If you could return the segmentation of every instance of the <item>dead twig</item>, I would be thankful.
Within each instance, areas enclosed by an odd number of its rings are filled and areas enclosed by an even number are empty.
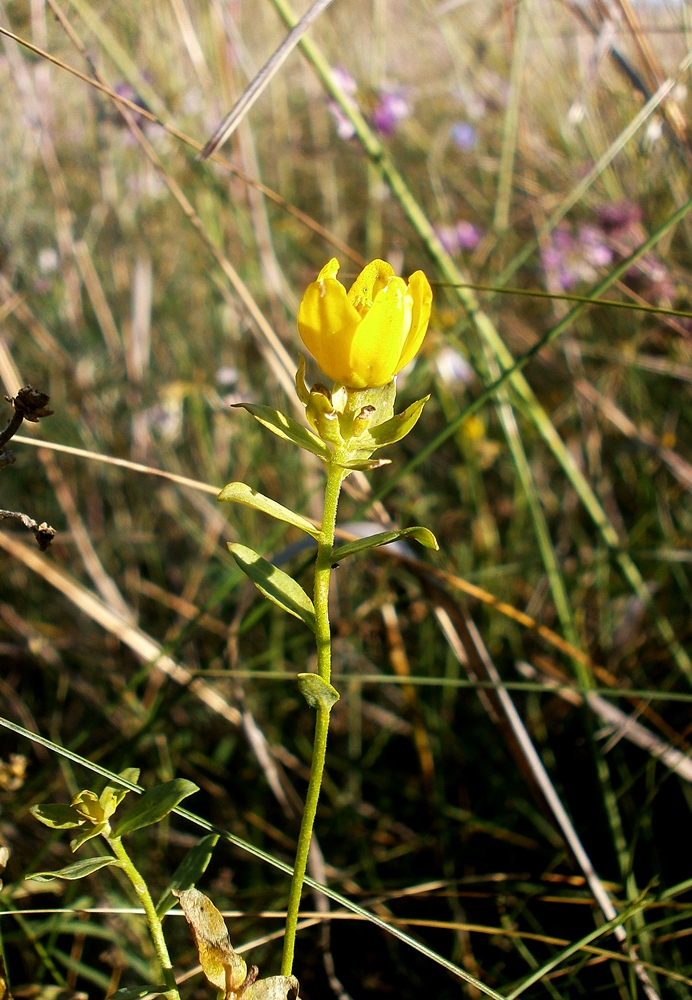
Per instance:
[[[29,530],[33,532],[40,550],[43,552],[49,548],[56,534],[56,530],[50,526],[45,521],[39,524],[32,518],[25,514],[20,512],[0,509],[0,520],[5,519],[14,519],[19,521]]]
[[[6,428],[0,434],[0,468],[15,462],[14,453],[3,450],[19,429],[24,419],[37,423],[41,417],[50,416],[53,412],[48,406],[49,396],[35,389],[29,384],[20,389],[15,397],[5,397],[15,410]],[[57,532],[44,521],[40,524],[28,515],[21,512],[0,509],[0,519],[12,519],[20,521],[22,525],[33,533],[41,552],[47,551]]]

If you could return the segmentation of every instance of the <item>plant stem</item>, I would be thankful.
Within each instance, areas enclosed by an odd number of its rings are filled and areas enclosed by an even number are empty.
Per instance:
[[[321,787],[326,755],[330,711],[320,706],[317,710],[310,778],[301,824],[288,902],[281,973],[289,977],[292,973],[298,915],[313,829]],[[314,584],[314,604],[316,620],[316,635],[318,676],[327,683],[331,682],[331,636],[329,618],[329,590],[337,509],[341,486],[346,470],[332,463],[327,470],[322,527],[319,539]]]
[[[170,1000],[180,1000],[178,989],[163,932],[162,925],[145,881],[133,863],[122,843],[121,837],[108,837],[107,839],[125,874],[133,886],[144,908],[153,942],[161,965],[165,984],[167,988],[163,995]]]

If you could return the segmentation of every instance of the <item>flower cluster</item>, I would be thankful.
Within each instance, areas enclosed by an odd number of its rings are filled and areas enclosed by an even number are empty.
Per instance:
[[[640,207],[632,202],[622,201],[602,205],[595,209],[593,222],[580,224],[577,228],[565,222],[558,225],[542,248],[542,263],[550,287],[570,290],[581,282],[592,283],[596,280],[599,268],[608,267],[614,260],[626,258],[647,237],[641,221],[643,214]],[[646,288],[657,301],[674,298],[674,291],[668,270],[653,253],[642,256],[627,273],[627,278]]]

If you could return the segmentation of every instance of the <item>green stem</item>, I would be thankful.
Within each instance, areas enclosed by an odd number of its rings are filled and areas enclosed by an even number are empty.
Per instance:
[[[143,905],[152,938],[162,969],[164,981],[167,988],[163,995],[170,1000],[181,1000],[164,936],[161,922],[145,881],[133,863],[123,845],[120,837],[107,837],[108,842],[119,861],[122,869],[134,888]]]
[[[310,779],[301,824],[288,902],[281,972],[285,977],[292,974],[298,916],[310,846],[325,764],[330,711],[320,706],[317,711]],[[341,486],[345,473],[341,467],[331,464],[327,471],[322,527],[319,539],[314,584],[314,604],[316,620],[316,634],[318,675],[327,683],[331,682],[331,636],[329,618],[329,590],[337,509]]]

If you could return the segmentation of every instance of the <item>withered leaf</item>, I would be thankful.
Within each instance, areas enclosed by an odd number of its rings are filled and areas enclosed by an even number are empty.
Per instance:
[[[223,991],[229,1000],[240,991],[247,978],[247,965],[244,959],[233,950],[228,930],[222,915],[210,899],[195,887],[187,890],[172,892],[178,899],[192,932],[203,971],[209,983]]]

